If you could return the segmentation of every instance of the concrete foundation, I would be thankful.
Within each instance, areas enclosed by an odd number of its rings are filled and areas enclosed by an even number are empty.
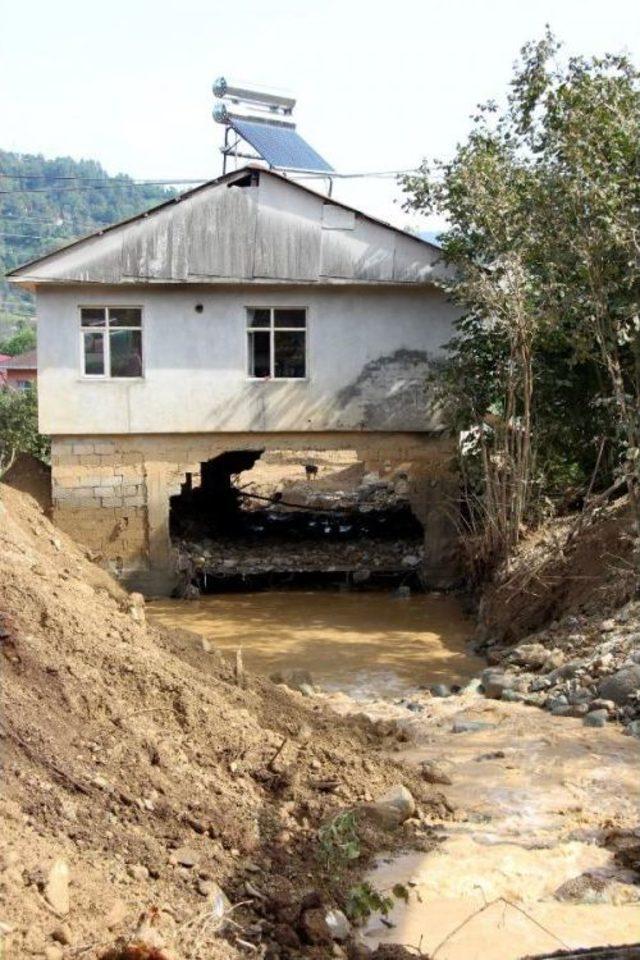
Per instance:
[[[170,497],[179,493],[188,473],[197,486],[202,463],[232,450],[355,450],[367,470],[384,473],[401,467],[408,475],[410,505],[425,529],[425,582],[432,588],[452,587],[458,576],[456,533],[451,517],[456,481],[451,469],[451,441],[419,433],[393,432],[338,432],[320,433],[240,433],[128,435],[68,437],[52,437],[52,491],[55,523],[85,545],[125,583],[148,594],[167,594],[175,583],[175,565],[169,533]]]

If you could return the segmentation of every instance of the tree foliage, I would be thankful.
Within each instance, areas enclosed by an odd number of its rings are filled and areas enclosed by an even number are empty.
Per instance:
[[[110,177],[98,162],[91,160],[76,161],[69,157],[46,159],[40,155],[19,154],[0,150],[0,167],[3,173],[0,200],[0,321],[5,320],[4,327],[13,327],[16,317],[34,314],[32,297],[4,280],[6,272],[70,241],[112,223],[135,215],[175,195],[174,191],[160,185],[137,184],[125,173]]]
[[[50,446],[49,439],[38,433],[37,396],[36,390],[33,386],[23,390],[16,390],[6,387],[0,390],[0,478],[9,470],[19,453],[29,453],[41,460],[48,460]]]
[[[478,108],[469,136],[448,162],[424,163],[418,173],[403,180],[410,208],[446,216],[449,226],[441,238],[445,259],[452,269],[446,288],[462,313],[440,383],[452,425],[465,432],[462,447],[468,522],[482,544],[482,562],[490,564],[511,551],[526,524],[534,522],[545,497],[557,498],[569,485],[590,488],[594,470],[599,484],[606,484],[616,471],[625,477],[632,501],[638,506],[640,483],[640,74],[624,56],[559,59],[559,45],[549,30],[541,40],[523,47],[503,109],[491,102]]]
[[[10,335],[0,340],[0,354],[15,356],[35,349],[37,344],[37,339],[35,325],[23,319],[17,321],[15,332]]]

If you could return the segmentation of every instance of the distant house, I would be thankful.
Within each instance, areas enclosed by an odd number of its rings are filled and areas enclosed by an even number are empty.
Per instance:
[[[0,356],[0,382],[14,389],[25,389],[37,381],[37,351],[36,349],[14,356]]]
[[[0,388],[6,383],[6,373],[4,367],[4,362],[11,359],[10,355],[0,354]]]
[[[438,247],[269,170],[250,167],[234,171],[129,220],[103,230],[12,271],[10,280],[37,294],[40,428],[51,437],[54,515],[57,523],[98,552],[132,583],[139,572],[171,575],[170,502],[186,487],[199,486],[208,464],[233,452],[277,450],[351,450],[371,472],[399,468],[409,475],[411,503],[425,530],[425,581],[436,586],[450,582],[452,529],[447,517],[448,446],[441,414],[428,377],[452,334],[457,313],[437,283],[445,273]],[[6,367],[11,380],[35,378],[35,354],[25,363],[14,357]]]

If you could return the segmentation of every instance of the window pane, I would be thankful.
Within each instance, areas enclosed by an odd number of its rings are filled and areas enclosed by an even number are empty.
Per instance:
[[[141,330],[115,330],[110,333],[111,377],[142,377],[142,355]]]
[[[276,309],[274,312],[274,327],[285,327],[304,328],[306,325],[306,310],[297,308],[295,309]]]
[[[303,378],[305,374],[305,332],[275,332],[275,378]]]
[[[101,327],[105,326],[105,308],[81,308],[81,325],[84,327]]]
[[[104,366],[104,333],[85,332],[83,335],[84,357],[84,371],[86,375],[104,375],[105,371]]]
[[[270,332],[248,332],[249,375],[255,377],[268,377],[271,375],[270,366]]]
[[[113,327],[141,327],[141,310],[138,308],[109,308],[109,324]]]
[[[270,310],[265,308],[248,308],[247,312],[248,314],[248,327],[270,327]]]

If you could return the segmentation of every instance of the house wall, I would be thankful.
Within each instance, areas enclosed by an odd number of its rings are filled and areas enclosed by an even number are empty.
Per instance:
[[[298,431],[286,433],[170,434],[156,435],[56,436],[52,442],[52,471],[54,522],[89,548],[130,585],[151,593],[168,591],[174,583],[173,559],[169,535],[169,498],[179,492],[188,472],[197,486],[202,463],[229,450],[303,450],[309,446],[310,434]],[[454,483],[450,469],[451,451],[449,441],[422,433],[382,432],[321,432],[313,435],[313,448],[319,450],[344,449],[355,450],[369,472],[401,465],[409,477],[411,506],[425,528],[426,563],[424,572],[427,582],[434,587],[450,585],[457,572],[455,538],[447,509],[447,495]]]
[[[452,333],[453,307],[432,286],[315,286],[308,285],[112,286],[91,285],[38,287],[40,429],[48,435],[74,435],[235,432],[330,431],[438,431],[442,426],[426,378]],[[80,372],[79,305],[138,305],[143,309],[144,379],[115,381],[82,379]],[[308,378],[303,381],[253,381],[247,377],[246,306],[306,306],[308,311]]]

